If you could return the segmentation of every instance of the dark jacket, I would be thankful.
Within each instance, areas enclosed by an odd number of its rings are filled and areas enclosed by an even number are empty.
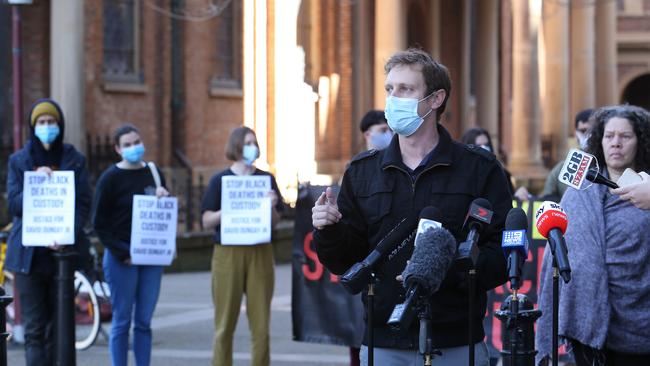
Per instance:
[[[28,141],[23,148],[10,156],[8,166],[7,188],[9,213],[13,216],[13,225],[8,240],[5,268],[8,270],[26,274],[30,273],[35,248],[22,246],[23,182],[24,172],[33,171],[35,167],[29,153],[32,141]],[[58,170],[72,170],[75,174],[75,242],[74,249],[85,258],[88,251],[88,244],[83,232],[83,228],[88,218],[91,199],[91,194],[85,162],[85,157],[71,145],[64,143],[61,164]]]
[[[344,273],[351,265],[364,259],[378,242],[404,217],[418,214],[425,206],[436,206],[443,214],[443,226],[451,232],[459,243],[465,239],[462,228],[470,203],[481,196],[491,202],[494,210],[492,224],[480,235],[480,252],[477,265],[477,289],[476,293],[474,343],[484,339],[482,323],[486,309],[487,291],[504,283],[507,279],[506,263],[500,245],[506,215],[512,206],[510,193],[503,169],[492,154],[476,146],[469,146],[455,142],[444,128],[438,124],[439,141],[425,166],[418,168],[414,180],[402,161],[397,135],[384,151],[368,151],[354,158],[345,173],[337,201],[342,217],[340,222],[313,233],[319,260],[332,272],[338,274]],[[456,260],[447,274],[439,290],[431,296],[434,347],[440,348],[468,345],[468,293],[466,281],[469,263]],[[386,326],[386,322],[395,305],[404,301],[405,290],[395,277],[402,272],[413,250],[412,241],[388,260],[384,259],[376,270],[374,329],[376,347],[417,349],[418,322],[414,321],[407,335],[401,335]]]

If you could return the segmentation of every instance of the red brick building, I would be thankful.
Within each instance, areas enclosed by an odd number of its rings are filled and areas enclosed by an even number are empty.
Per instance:
[[[626,102],[650,107],[650,0],[587,1],[409,0],[79,0],[69,1],[33,0],[33,4],[20,6],[22,22],[23,109],[25,114],[34,99],[49,95],[61,101],[68,116],[67,139],[86,150],[87,143],[110,134],[121,122],[133,122],[142,129],[149,158],[173,171],[192,172],[194,181],[228,165],[222,150],[230,130],[243,123],[255,129],[262,148],[261,167],[273,170],[287,195],[294,194],[297,180],[337,179],[349,159],[360,149],[359,119],[369,108],[383,109],[383,62],[396,50],[419,45],[443,62],[451,72],[454,87],[443,123],[456,138],[468,127],[479,125],[489,130],[510,158],[510,170],[520,179],[541,176],[548,165],[562,157],[572,136],[573,115],[580,108]],[[11,7],[2,3],[0,7],[0,129],[5,146],[11,131],[13,104],[11,82]]]

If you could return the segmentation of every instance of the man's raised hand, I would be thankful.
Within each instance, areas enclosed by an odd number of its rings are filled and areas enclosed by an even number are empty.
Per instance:
[[[314,206],[312,209],[312,225],[319,230],[328,225],[335,224],[340,220],[342,216],[337,207],[336,199],[330,186],[319,197],[316,201]]]

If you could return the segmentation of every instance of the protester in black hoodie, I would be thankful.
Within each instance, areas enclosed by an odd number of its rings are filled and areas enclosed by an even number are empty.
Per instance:
[[[82,230],[89,214],[91,196],[84,156],[71,145],[63,143],[64,127],[64,117],[61,109],[56,102],[50,99],[42,99],[35,102],[29,115],[30,138],[24,147],[12,155],[9,159],[7,185],[9,213],[13,216],[13,225],[9,236],[5,268],[15,273],[25,332],[26,365],[30,366],[35,365],[51,365],[53,361],[53,325],[55,306],[55,267],[53,251],[74,250],[84,257],[88,250],[87,243]],[[49,176],[54,170],[67,171],[74,171],[75,181],[75,246],[60,246],[54,242],[48,247],[23,246],[22,239],[23,193],[23,180],[25,171],[46,172]]]

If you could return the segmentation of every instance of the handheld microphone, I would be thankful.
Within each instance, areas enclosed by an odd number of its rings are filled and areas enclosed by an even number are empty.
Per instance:
[[[358,294],[371,282],[373,269],[382,258],[396,247],[400,247],[410,240],[413,240],[413,233],[418,223],[414,215],[403,219],[383,238],[380,241],[369,255],[361,262],[356,263],[341,276],[340,282],[347,291],[352,294]],[[426,207],[420,212],[421,219],[437,219],[438,217],[426,216],[432,214],[428,209],[430,207]]]
[[[610,188],[615,189],[619,188],[618,184],[608,179],[601,174],[597,171],[593,169],[591,169],[587,171],[586,179],[594,183],[604,185]]]
[[[418,300],[427,298],[438,290],[450,267],[456,253],[456,241],[452,234],[443,227],[439,226],[427,229],[416,237],[415,248],[410,260],[402,274],[404,280],[403,284],[407,291],[404,303],[396,305],[387,323],[402,330],[407,330],[415,317]]]
[[[565,283],[568,283],[571,279],[571,270],[568,255],[568,251],[565,240],[563,235],[566,230],[568,222],[566,214],[558,203],[550,201],[544,201],[536,213],[536,226],[539,232],[543,237],[547,238],[549,246],[551,250],[560,273]]]
[[[502,239],[502,248],[507,259],[508,272],[512,290],[517,290],[520,288],[521,268],[528,255],[528,243],[526,233],[528,229],[528,220],[524,211],[520,208],[512,208],[507,215],[505,223],[505,228]]]
[[[492,206],[488,200],[483,198],[476,198],[471,204],[463,226],[463,232],[467,233],[467,239],[458,246],[458,259],[463,259],[467,258],[471,259],[473,264],[476,264],[479,252],[477,244],[479,240],[479,236],[483,229],[490,224],[493,216]]]

